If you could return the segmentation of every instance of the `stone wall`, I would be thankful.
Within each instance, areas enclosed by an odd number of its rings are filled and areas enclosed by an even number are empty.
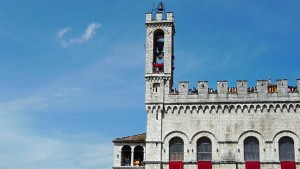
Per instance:
[[[113,167],[114,169],[123,168],[128,168],[128,169],[132,167],[133,167],[133,165],[131,166],[121,166],[122,154],[122,148],[125,146],[130,146],[131,148],[131,159],[130,163],[133,163],[134,157],[133,159],[134,155],[134,148],[138,146],[139,146],[143,147],[144,151],[146,150],[146,146],[145,143],[114,143],[114,147],[113,162]],[[145,157],[145,154],[144,155]]]

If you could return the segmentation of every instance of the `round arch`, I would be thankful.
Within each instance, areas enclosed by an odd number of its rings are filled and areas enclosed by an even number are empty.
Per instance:
[[[272,141],[273,141],[273,146],[275,151],[276,149],[276,153],[275,157],[278,161],[280,160],[280,156],[279,151],[280,146],[279,142],[281,138],[288,137],[292,139],[294,144],[294,151],[295,149],[294,154],[295,158],[299,156],[299,151],[296,151],[296,147],[299,147],[300,144],[299,143],[300,138],[299,137],[295,132],[288,130],[285,130],[281,131],[276,134],[275,135]]]
[[[197,151],[198,145],[197,147],[198,143],[199,139],[204,138],[208,138],[211,142],[211,151],[212,155],[213,153],[218,151],[219,147],[218,141],[215,135],[212,133],[208,131],[200,131],[196,133],[192,136],[190,143],[193,147],[191,148],[196,150],[195,151],[193,154],[193,159],[198,159],[197,157],[198,153]],[[217,160],[213,158],[219,158],[216,156],[212,156],[212,161],[215,160]]]
[[[279,145],[279,161],[295,161],[295,149],[294,142],[292,138],[287,136],[285,136],[280,138],[278,143]]]
[[[165,161],[169,161],[170,144],[171,139],[177,137],[181,138],[183,142],[184,147],[186,147],[188,145],[189,139],[186,134],[180,131],[173,131],[169,133],[163,138],[163,153],[162,160]],[[185,154],[182,155],[185,156]],[[185,159],[185,157],[182,158]]]
[[[212,159],[212,144],[211,140],[207,137],[202,137],[197,140],[197,161],[211,161]]]
[[[134,151],[134,163],[137,163],[134,165],[138,166],[142,166],[141,165],[144,160],[144,148],[142,146],[138,145],[139,146],[135,146]]]
[[[257,138],[252,136],[247,137],[243,142],[244,144],[244,161],[260,161],[260,149],[259,142]]]
[[[169,142],[169,161],[183,161],[184,159],[184,143],[182,138],[176,136],[176,137],[171,138]]]
[[[131,152],[132,150],[130,146],[128,145],[124,145],[121,150],[121,166],[130,166],[131,160]]]
[[[263,153],[264,147],[266,147],[265,138],[260,132],[253,130],[249,130],[244,132],[238,137],[238,151],[242,153],[239,153],[238,155],[240,160],[245,160],[245,156],[244,152],[245,152],[244,142],[247,138],[252,137],[256,138],[258,142],[259,146],[259,151],[257,156],[259,156],[259,160],[261,161],[265,160],[265,153]]]

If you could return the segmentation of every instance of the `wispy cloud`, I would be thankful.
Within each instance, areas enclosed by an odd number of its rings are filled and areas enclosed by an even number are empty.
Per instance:
[[[64,28],[57,32],[57,38],[59,38],[59,39],[63,37],[64,35],[65,34],[72,29],[68,27],[69,28]]]
[[[9,112],[10,113],[14,113],[21,112],[25,110],[30,109],[31,111],[45,109],[43,108],[47,107],[46,100],[45,98],[35,95],[34,95],[23,98],[22,98],[5,103],[1,103],[0,106],[0,113],[5,113]]]
[[[2,103],[0,107],[4,106],[5,108],[0,109],[0,158],[2,161],[0,168],[11,169],[19,168],[30,169],[37,169],[41,168],[46,169],[64,169],[68,168],[77,169],[103,169],[111,167],[112,145],[110,141],[112,138],[107,138],[100,134],[89,132],[81,132],[73,134],[59,133],[44,134],[37,131],[32,124],[35,123],[35,118],[32,118],[32,115],[28,115],[24,110],[32,109],[34,103],[39,104],[45,100],[38,97],[31,97],[27,99],[22,99],[6,103]],[[16,107],[15,109],[8,107]]]
[[[87,112],[91,113],[101,105],[106,105],[105,107],[117,107],[112,103],[116,102],[116,98],[107,96],[119,96],[117,102],[122,99],[122,105],[119,107],[127,106],[136,107],[136,101],[132,101],[127,98],[140,98],[136,93],[142,93],[143,89],[140,84],[134,83],[129,83],[128,79],[143,73],[130,73],[130,77],[126,77],[127,72],[123,69],[137,70],[136,69],[142,70],[143,59],[139,55],[143,49],[135,50],[126,44],[124,45],[114,45],[116,50],[112,50],[112,54],[96,60],[79,71],[79,73],[73,73],[66,77],[65,75],[60,78],[55,78],[53,82],[48,82],[43,86],[39,86],[27,96],[20,97],[2,102],[0,104],[0,158],[4,162],[0,163],[0,168],[11,169],[19,168],[28,169],[70,169],[102,169],[111,168],[113,148],[111,141],[114,134],[108,135],[114,129],[109,125],[98,132],[85,128],[84,122],[75,120],[70,123],[69,120],[62,122],[47,118],[55,114],[63,119],[71,116],[63,116],[69,112],[73,113],[78,112],[74,117],[84,109],[83,113],[87,116]],[[70,126],[81,126],[72,128],[72,132],[59,127],[51,127],[54,126],[60,126],[60,123]],[[57,36],[64,37],[69,30],[66,28],[61,30]],[[84,33],[87,39],[92,30],[91,28]],[[103,80],[108,80],[115,83],[103,83]],[[100,118],[104,122],[109,120],[105,118]],[[103,110],[96,113],[105,113]],[[125,54],[128,59],[123,59]],[[50,129],[45,131],[44,127]],[[134,91],[130,90],[134,87]],[[42,125],[39,121],[43,121]],[[123,52],[121,55],[119,51]]]
[[[76,38],[66,39],[65,40],[64,35],[70,31],[71,31],[72,28],[68,27],[62,29],[57,32],[56,36],[60,41],[60,42],[63,47],[67,47],[73,44],[78,44],[86,42],[90,40],[96,34],[96,30],[101,27],[100,23],[92,22],[94,23],[90,23],[80,37]]]
[[[17,168],[32,169],[36,169],[40,168],[47,169],[64,169],[68,168],[79,169],[103,169],[111,167],[112,144],[106,140],[102,140],[100,135],[91,135],[84,138],[75,137],[81,133],[75,135],[75,136],[64,134],[49,136],[37,135],[34,130],[23,125],[13,128],[6,128],[0,130],[7,130],[10,132],[0,137],[1,148],[0,157],[3,161],[0,165],[0,168],[13,169]],[[96,140],[93,142],[89,141],[91,140]],[[18,127],[24,127],[21,129]]]

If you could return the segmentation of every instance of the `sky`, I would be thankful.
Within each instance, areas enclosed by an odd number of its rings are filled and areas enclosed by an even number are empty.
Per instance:
[[[144,72],[145,68],[145,13],[151,11],[154,4],[158,4],[160,0],[59,0],[0,0],[0,149],[0,169],[104,169],[111,168],[113,157],[113,139],[146,132],[146,115],[144,102],[145,92]],[[218,80],[228,80],[229,87],[236,87],[236,80],[248,80],[249,86],[256,86],[256,80],[270,78],[274,84],[277,79],[288,79],[291,86],[296,86],[296,79],[300,78],[300,9],[300,0],[264,0],[164,0],[165,10],[174,12],[176,32],[175,37],[175,58],[174,87],[176,88],[179,81],[190,81],[190,86],[195,88],[199,80],[209,80],[209,87],[215,88]]]

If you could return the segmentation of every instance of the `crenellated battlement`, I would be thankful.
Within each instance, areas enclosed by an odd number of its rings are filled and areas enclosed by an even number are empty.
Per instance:
[[[228,82],[227,80],[223,80],[217,81],[217,89],[209,88],[208,81],[198,81],[198,87],[196,88],[189,88],[189,82],[187,81],[179,81],[178,86],[179,90],[175,89],[171,89],[169,93],[169,94],[186,95],[198,95],[217,94],[221,95],[226,94],[241,94],[239,95],[255,93],[262,94],[267,94],[276,93],[281,96],[286,95],[288,94],[286,93],[298,93],[298,89],[300,89],[300,79],[297,79],[297,86],[289,86],[288,84],[288,80],[284,79],[281,79],[276,81],[276,83],[272,83],[267,80],[257,80],[256,83],[257,85],[253,87],[248,86],[248,81],[246,80],[237,80],[237,85],[234,87],[230,87],[228,86]]]
[[[300,79],[296,79],[297,85],[295,86],[288,86],[288,80],[284,79],[280,79],[273,83],[267,80],[256,80],[256,86],[248,86],[248,80],[237,80],[237,85],[233,87],[228,86],[228,80],[223,80],[217,81],[217,89],[210,88],[208,81],[198,81],[198,85],[196,89],[196,87],[190,88],[188,81],[180,81],[178,84],[178,89],[171,89],[167,94],[167,90],[165,93],[165,103],[182,103],[215,102],[238,102],[236,103],[244,102],[279,102],[283,101],[294,102],[300,102],[300,91],[299,93],[300,85]],[[154,100],[150,99],[148,103],[155,102]]]
[[[166,12],[164,16],[164,12],[156,12],[154,13],[146,13],[146,24],[157,23],[157,22],[161,23],[168,22],[174,22],[173,12]]]

